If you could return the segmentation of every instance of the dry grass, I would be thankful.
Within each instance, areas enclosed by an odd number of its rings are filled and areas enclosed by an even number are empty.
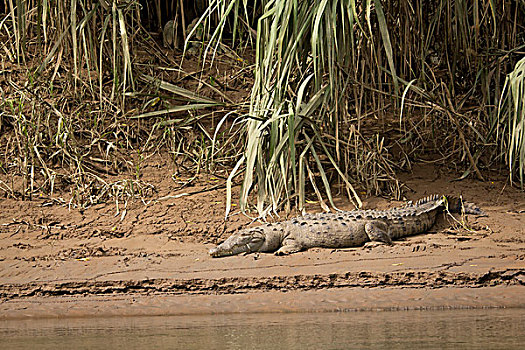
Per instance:
[[[229,165],[234,162],[240,147],[235,128],[229,134],[230,120],[247,108],[242,103],[234,102],[218,85],[223,77],[216,75],[217,65],[207,68],[191,65],[189,71],[167,53],[142,25],[139,1],[110,2],[85,0],[80,2],[9,1],[6,14],[0,14],[0,52],[0,65],[2,72],[0,79],[0,192],[9,197],[32,200],[37,197],[52,197],[54,201],[81,208],[109,200],[124,201],[130,198],[147,199],[153,195],[155,188],[141,180],[142,164],[153,154],[166,151],[174,161],[174,171],[197,173]],[[247,62],[235,61],[229,68],[238,72],[246,68]],[[222,129],[215,127],[227,113]]]

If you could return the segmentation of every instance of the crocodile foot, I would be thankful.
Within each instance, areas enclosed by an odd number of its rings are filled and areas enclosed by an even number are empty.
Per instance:
[[[391,246],[394,244],[389,244],[384,242],[378,241],[369,241],[371,242],[367,242],[363,245],[363,249],[373,249],[382,246]]]
[[[301,250],[299,247],[293,246],[283,246],[273,254],[280,256],[287,255],[298,252]]]

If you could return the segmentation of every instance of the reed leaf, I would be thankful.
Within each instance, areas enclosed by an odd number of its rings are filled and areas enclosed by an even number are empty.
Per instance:
[[[516,174],[519,179],[520,185],[522,189],[524,188],[525,174],[525,58],[522,58],[516,65],[513,71],[508,74],[503,88],[502,95],[498,109],[497,118],[500,141],[509,170],[511,184]]]

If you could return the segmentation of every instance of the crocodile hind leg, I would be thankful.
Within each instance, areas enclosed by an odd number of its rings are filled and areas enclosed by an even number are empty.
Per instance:
[[[293,239],[285,239],[282,243],[282,247],[273,254],[281,256],[283,255],[287,255],[298,252],[302,250],[302,247]]]
[[[388,226],[385,222],[381,221],[370,221],[365,224],[365,232],[372,243],[373,242],[384,243],[384,244],[393,245],[392,240],[388,232]]]

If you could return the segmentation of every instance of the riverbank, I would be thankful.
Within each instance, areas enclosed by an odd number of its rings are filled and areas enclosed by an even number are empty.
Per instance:
[[[51,205],[48,199],[30,202],[0,200],[0,318],[51,317],[113,315],[162,315],[244,312],[273,312],[504,307],[523,307],[525,287],[525,196],[497,176],[486,182],[467,180],[456,182],[432,166],[425,166],[405,176],[404,181],[412,191],[407,192],[407,199],[414,200],[433,193],[462,194],[464,198],[481,206],[489,216],[461,218],[442,215],[429,233],[396,241],[394,245],[370,248],[314,249],[282,257],[271,254],[253,254],[214,259],[207,254],[208,250],[236,230],[250,224],[250,219],[239,214],[224,222],[224,189],[216,186],[216,179],[204,178],[191,189],[175,190],[169,173],[150,172],[159,196],[147,205],[136,203],[116,212],[115,203],[94,206],[84,211],[70,210],[64,205]],[[403,203],[379,198],[371,198],[364,203],[367,208],[389,208]],[[352,210],[348,202],[340,197],[335,203],[341,209]],[[318,210],[315,204],[311,204],[311,211]]]
[[[0,319],[53,318],[76,317],[147,316],[171,316],[252,313],[338,312],[421,310],[506,308],[525,308],[524,286],[498,286],[483,288],[449,287],[436,289],[387,287],[383,288],[365,288],[361,287],[351,288],[296,290],[287,292],[277,291],[216,295],[212,294],[196,295],[185,294],[173,295],[162,293],[149,295],[139,294],[67,296],[52,297],[14,298],[0,303]]]

